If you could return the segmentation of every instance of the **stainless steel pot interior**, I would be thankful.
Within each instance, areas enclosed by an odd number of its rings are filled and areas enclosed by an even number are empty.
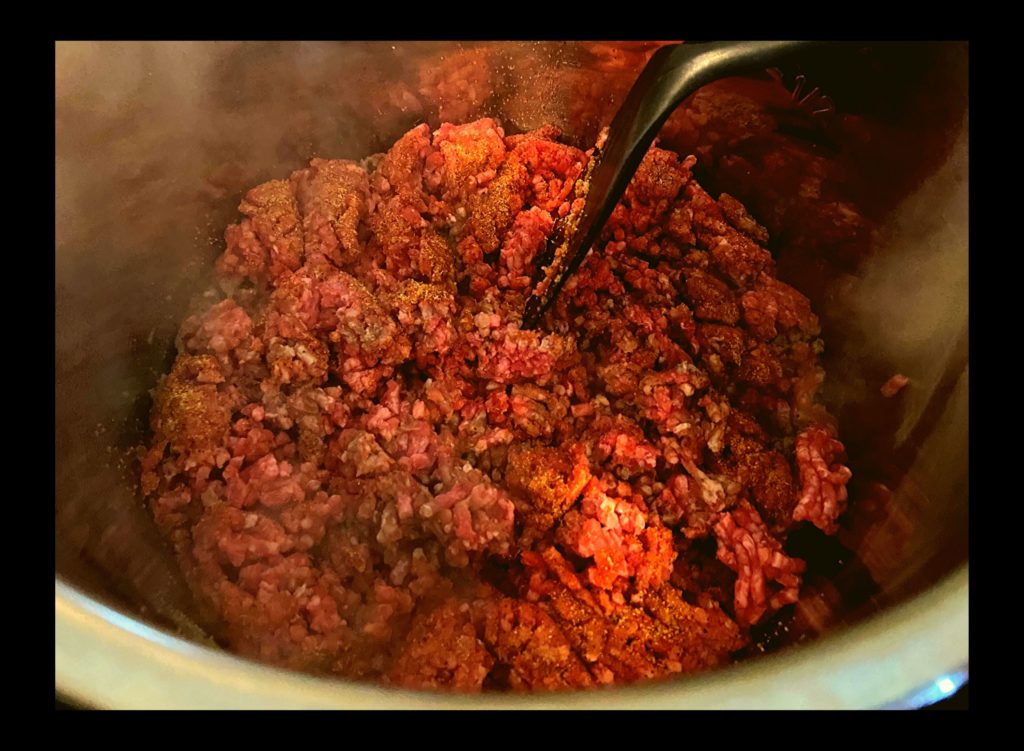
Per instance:
[[[571,43],[59,43],[56,48],[56,646],[57,687],[90,704],[168,704],[252,706],[483,705],[496,699],[417,695],[289,674],[188,645],[185,640],[215,646],[205,631],[211,617],[196,608],[136,493],[132,450],[143,439],[150,390],[171,362],[177,325],[206,281],[243,190],[262,180],[287,174],[314,155],[357,158],[382,149],[415,123],[497,115],[509,130],[526,130],[550,120],[583,145],[608,121],[650,47]],[[806,550],[818,570],[796,612],[762,630],[760,646],[783,653],[709,675],[574,698],[518,697],[513,704],[603,704],[675,706],[866,706],[905,700],[909,692],[967,663],[967,51],[964,43],[831,45],[795,61],[780,75],[735,80],[691,98],[666,128],[663,143],[699,155],[698,175],[711,187],[739,195],[770,228],[781,275],[809,294],[823,322],[828,380],[824,396],[839,420],[854,471],[853,514],[834,546]],[[765,194],[774,153],[797,153],[812,179],[797,197]],[[880,397],[880,384],[899,371],[912,382],[895,400]],[[848,226],[821,225],[822,217],[846,215],[837,206],[858,218]],[[461,68],[461,89],[445,89],[442,75]],[[829,95],[834,113],[819,95],[805,97],[814,84]],[[801,72],[809,81],[793,96]]]

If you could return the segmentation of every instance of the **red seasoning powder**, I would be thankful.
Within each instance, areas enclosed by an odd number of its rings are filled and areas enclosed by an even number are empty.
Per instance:
[[[764,228],[727,194],[714,199],[690,176],[695,159],[652,147],[590,255],[535,332],[519,329],[523,307],[548,242],[569,210],[590,154],[562,143],[553,127],[514,137],[488,120],[411,129],[385,154],[362,162],[314,159],[307,168],[249,190],[217,263],[222,299],[183,322],[177,361],[155,392],[151,439],[142,464],[142,488],[155,519],[172,542],[195,594],[219,613],[227,649],[280,666],[410,687],[449,690],[547,690],[636,681],[723,665],[750,640],[750,627],[798,597],[805,563],[785,553],[786,532],[801,521],[835,532],[850,476],[831,417],[819,403],[818,323],[805,296],[777,279]]]

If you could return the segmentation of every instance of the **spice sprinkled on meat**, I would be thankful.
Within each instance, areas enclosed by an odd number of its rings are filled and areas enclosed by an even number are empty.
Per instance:
[[[582,197],[581,181],[593,154],[562,143],[554,126],[509,137],[493,118],[457,125],[414,127],[386,153],[358,163],[325,159],[248,191],[216,266],[222,291],[181,325],[177,360],[154,392],[150,441],[142,455],[141,489],[158,525],[170,539],[195,594],[220,614],[227,648],[270,664],[411,688],[459,691],[546,691],[652,679],[726,665],[750,640],[750,628],[799,598],[804,562],[785,553],[793,525],[809,523],[834,534],[846,509],[849,472],[833,421],[816,397],[822,378],[818,321],[806,297],[777,278],[765,228],[728,194],[714,199],[691,176],[696,159],[652,147],[591,252],[535,331],[521,329],[523,306],[550,249],[557,246]],[[450,63],[472,71],[474,60],[465,55]],[[423,89],[442,85],[425,75]]]

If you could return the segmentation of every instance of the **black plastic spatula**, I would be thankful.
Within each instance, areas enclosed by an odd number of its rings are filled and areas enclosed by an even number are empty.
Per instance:
[[[522,327],[527,329],[535,327],[561,289],[567,278],[577,270],[627,186],[646,152],[666,119],[685,98],[710,82],[748,70],[773,66],[783,57],[814,43],[791,41],[755,41],[751,42],[712,42],[669,45],[658,50],[644,68],[612,122],[604,146],[595,151],[591,166],[581,180],[585,181],[577,190],[577,195],[585,194],[584,207],[577,217],[569,216],[564,238],[553,252],[551,260],[525,306]]]

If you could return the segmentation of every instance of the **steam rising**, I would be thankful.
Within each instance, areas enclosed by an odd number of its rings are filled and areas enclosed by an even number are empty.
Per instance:
[[[385,147],[418,121],[437,123],[441,105],[429,97],[430,67],[448,64],[463,48],[440,43],[165,43],[60,43],[56,50],[57,137],[56,186],[57,524],[58,570],[76,584],[121,600],[127,610],[145,601],[152,616],[186,629],[192,605],[147,514],[136,498],[128,450],[141,441],[150,390],[167,367],[173,339],[191,297],[207,286],[225,225],[235,220],[242,191],[268,178],[286,176],[315,156],[358,159]],[[883,233],[876,257],[842,300],[864,348],[872,347],[912,379],[904,431],[909,431],[946,368],[967,316],[967,158],[965,133],[948,163],[902,206]],[[488,93],[468,116],[499,115],[512,127],[529,128],[558,117],[566,127],[570,108],[592,105],[584,126],[595,132],[615,101],[606,88],[590,85],[595,75],[560,44],[494,44]],[[553,62],[565,63],[567,78],[552,75]],[[597,70],[608,62],[596,57],[590,64]]]

